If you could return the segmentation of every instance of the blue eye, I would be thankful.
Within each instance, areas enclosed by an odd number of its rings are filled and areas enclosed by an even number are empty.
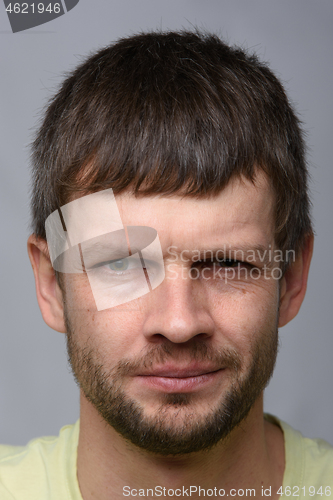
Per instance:
[[[118,260],[112,261],[107,264],[107,267],[114,271],[123,271],[127,270],[129,266],[128,259],[120,259]]]

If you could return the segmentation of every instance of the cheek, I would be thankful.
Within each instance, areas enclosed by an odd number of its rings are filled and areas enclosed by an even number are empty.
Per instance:
[[[87,278],[84,276],[76,277],[68,275],[66,280],[65,295],[65,309],[70,328],[75,338],[75,342],[81,349],[88,348],[97,354],[99,360],[103,360],[109,364],[124,357],[128,357],[133,348],[137,343],[140,337],[139,332],[141,321],[142,312],[137,301],[133,301],[126,304],[101,311],[97,311],[93,296]]]
[[[64,277],[65,300],[66,310],[70,313],[68,314],[84,315],[88,312],[93,313],[97,311],[94,299],[88,279],[86,274],[65,274]]]
[[[210,310],[213,317],[216,328],[220,333],[222,343],[227,339],[239,352],[248,353],[258,338],[275,332],[278,313],[278,282],[270,280],[264,283],[246,284],[230,284],[221,291],[211,289],[207,294],[207,303],[211,304]]]

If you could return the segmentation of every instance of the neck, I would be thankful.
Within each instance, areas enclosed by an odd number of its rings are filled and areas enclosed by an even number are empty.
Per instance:
[[[167,497],[168,490],[179,490],[174,494],[182,497],[191,492],[191,499],[199,498],[199,486],[204,490],[224,489],[226,497],[232,489],[255,489],[255,496],[262,496],[262,489],[272,487],[272,497],[282,483],[284,470],[284,444],[282,430],[263,419],[263,396],[258,399],[247,417],[230,434],[227,438],[210,450],[177,457],[161,457],[142,450],[128,442],[103,420],[93,406],[81,395],[81,411],[77,466],[79,486],[84,500],[122,499],[126,496],[152,496],[154,488],[159,488],[162,496]]]

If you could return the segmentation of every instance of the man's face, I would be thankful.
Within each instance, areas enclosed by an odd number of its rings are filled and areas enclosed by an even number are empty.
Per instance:
[[[246,180],[234,179],[218,196],[206,199],[159,196],[137,198],[127,193],[116,197],[123,225],[149,226],[157,230],[162,245],[165,267],[165,279],[155,290],[135,300],[103,311],[97,311],[86,274],[65,275],[65,312],[68,335],[68,350],[74,373],[86,397],[110,425],[136,445],[153,452],[163,454],[189,453],[210,447],[226,436],[247,414],[260,395],[272,373],[276,357],[279,296],[279,282],[270,275],[272,264],[267,262],[268,251],[274,251],[273,194],[264,175],[258,175],[255,185]],[[104,266],[107,273],[128,273],[125,262]]]

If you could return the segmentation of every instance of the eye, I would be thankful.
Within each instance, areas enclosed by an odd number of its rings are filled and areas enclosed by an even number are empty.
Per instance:
[[[221,267],[230,268],[238,267],[242,264],[240,261],[226,258],[227,259],[217,260],[216,259],[216,263]]]
[[[112,261],[107,264],[107,267],[112,270],[115,271],[124,271],[128,269],[129,265],[128,259],[121,259],[113,261]]]

